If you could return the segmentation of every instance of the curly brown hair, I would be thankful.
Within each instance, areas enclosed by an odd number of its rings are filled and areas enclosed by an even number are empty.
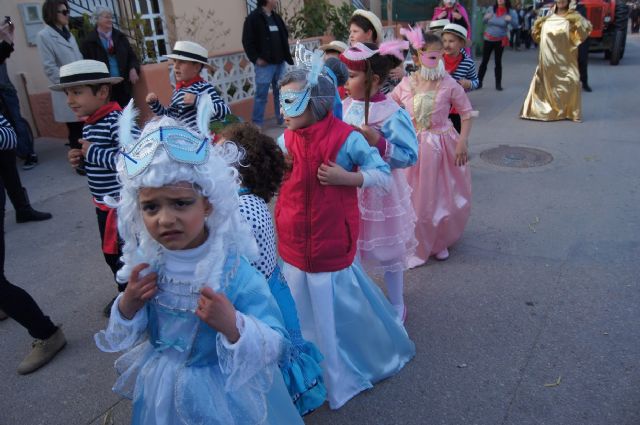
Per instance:
[[[242,185],[267,203],[277,193],[282,181],[285,169],[284,155],[274,139],[263,133],[253,124],[245,123],[236,123],[224,128],[221,133],[226,140],[233,142],[246,153],[237,168],[242,180]]]

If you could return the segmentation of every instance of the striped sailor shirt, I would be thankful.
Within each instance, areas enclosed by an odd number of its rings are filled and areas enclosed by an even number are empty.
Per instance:
[[[17,141],[16,134],[13,128],[7,119],[0,113],[0,150],[10,150],[15,149],[17,145]]]
[[[471,87],[469,91],[477,89],[479,85],[479,80],[477,74],[476,66],[474,61],[467,54],[464,49],[461,49],[461,53],[463,56],[463,58],[455,70],[451,75],[452,78],[457,81],[463,79],[468,79],[471,83]]]
[[[83,129],[83,138],[91,143],[85,158],[85,167],[90,191],[96,202],[102,204],[104,196],[118,197],[121,186],[117,178],[116,165],[120,149],[118,130],[118,121],[121,115],[121,110],[117,109],[110,112],[93,123],[86,123]],[[139,128],[134,127],[133,136],[137,138],[140,134]]]
[[[184,85],[174,91],[169,107],[164,107],[158,100],[148,105],[157,116],[166,115],[180,121],[189,127],[197,130],[197,105],[199,96],[204,95],[210,96],[213,104],[213,114],[210,121],[222,120],[230,111],[228,106],[210,83],[198,77],[194,83]],[[186,93],[191,93],[196,95],[196,99],[192,105],[183,105],[183,99]]]

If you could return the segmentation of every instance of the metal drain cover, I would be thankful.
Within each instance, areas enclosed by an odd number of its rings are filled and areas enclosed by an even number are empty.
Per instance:
[[[549,153],[539,149],[524,147],[501,145],[499,147],[486,150],[480,153],[480,158],[489,163],[497,166],[515,168],[530,168],[543,166],[553,161],[553,156]]]

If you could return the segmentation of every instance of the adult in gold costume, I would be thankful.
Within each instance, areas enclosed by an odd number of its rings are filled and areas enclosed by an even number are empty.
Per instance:
[[[591,24],[576,11],[573,3],[569,6],[569,0],[557,0],[548,15],[537,19],[532,30],[532,39],[539,44],[539,62],[521,111],[521,118],[544,121],[565,120],[581,121],[581,89],[577,59],[578,47],[588,36],[592,28]]]

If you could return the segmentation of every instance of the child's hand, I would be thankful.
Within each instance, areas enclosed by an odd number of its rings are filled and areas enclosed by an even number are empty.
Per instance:
[[[374,128],[367,125],[363,125],[360,129],[360,131],[366,139],[369,145],[373,147],[376,147],[380,139],[380,133]]]
[[[206,287],[201,290],[201,295],[198,301],[198,307],[195,314],[204,322],[213,329],[223,334],[230,343],[234,344],[240,338],[240,334],[236,324],[236,311],[234,307],[225,295],[214,292],[210,287]]]
[[[78,142],[82,145],[81,150],[82,155],[86,158],[87,156],[88,150],[92,143],[87,140],[83,139],[79,139]]]
[[[464,166],[468,161],[468,153],[466,140],[459,139],[457,143],[455,152],[456,156],[455,163],[456,166]]]
[[[186,93],[183,98],[183,104],[186,105],[192,105],[194,104],[196,99],[196,95],[192,93]]]
[[[453,11],[452,13],[452,17],[456,20],[458,20],[462,18],[462,15],[456,11]]]
[[[465,79],[461,79],[457,81],[465,90],[469,90],[471,88],[472,84],[470,80]]]
[[[293,167],[293,159],[291,155],[287,153],[287,154],[284,155],[284,162],[285,170],[287,171],[291,171]]]
[[[328,185],[361,186],[363,182],[362,174],[358,172],[348,172],[338,164],[330,161],[328,165],[323,163],[318,169],[317,177],[319,180],[321,185]]]
[[[147,95],[145,100],[147,104],[149,104],[154,103],[158,101],[158,98],[156,94],[152,92],[148,94]]]
[[[157,277],[157,273],[150,273],[140,279],[140,272],[150,265],[142,262],[133,269],[125,291],[119,302],[118,308],[122,316],[127,319],[132,319],[135,315],[145,304],[148,300],[154,296],[157,290],[157,286],[156,281]]]
[[[83,158],[82,150],[80,149],[70,149],[68,152],[68,160],[73,168],[76,168],[81,165]]]

